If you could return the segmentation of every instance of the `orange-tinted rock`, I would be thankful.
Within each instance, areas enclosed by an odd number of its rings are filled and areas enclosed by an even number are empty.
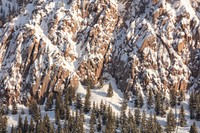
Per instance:
[[[141,47],[139,50],[140,54],[144,49],[145,48],[149,46],[151,46],[152,47],[154,42],[156,41],[156,37],[154,36],[147,36],[149,37],[145,38]]]
[[[185,46],[185,42],[183,41],[182,41],[178,44],[177,49],[179,53],[183,50]]]

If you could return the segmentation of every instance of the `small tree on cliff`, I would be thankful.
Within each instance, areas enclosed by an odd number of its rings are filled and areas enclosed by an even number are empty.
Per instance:
[[[13,115],[17,114],[18,109],[17,106],[16,102],[13,102],[12,105],[12,113]]]
[[[111,83],[109,83],[109,87],[107,91],[107,97],[111,97],[115,94],[113,94],[113,89]]]
[[[91,107],[91,101],[90,100],[91,96],[91,92],[90,87],[87,87],[87,92],[85,97],[84,106],[84,112],[87,113],[90,111]]]

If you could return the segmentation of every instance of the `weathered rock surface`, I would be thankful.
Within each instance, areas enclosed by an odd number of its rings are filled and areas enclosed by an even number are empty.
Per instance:
[[[0,30],[0,87],[2,99],[10,101],[14,100],[22,101],[30,96],[36,97],[39,100],[43,99],[49,92],[63,90],[70,86],[76,89],[84,79],[91,79],[94,84],[98,83],[103,73],[110,73],[116,80],[118,86],[125,94],[136,89],[143,90],[151,89],[155,90],[164,89],[169,89],[184,90],[192,88],[197,89],[200,87],[200,27],[199,17],[200,9],[196,5],[200,5],[198,1],[188,1],[188,3],[183,3],[183,1],[145,0],[126,1],[104,0],[90,2],[81,0],[59,2],[38,0],[38,2],[33,1],[25,4],[24,11],[17,14],[7,23]]]

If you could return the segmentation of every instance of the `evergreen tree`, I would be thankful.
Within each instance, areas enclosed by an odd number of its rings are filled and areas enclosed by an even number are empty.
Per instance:
[[[174,89],[170,90],[170,103],[171,107],[175,107],[176,103],[176,93]]]
[[[11,131],[11,133],[16,133],[16,130],[12,124]]]
[[[2,116],[2,114],[0,114],[0,132],[3,133],[7,133],[7,117],[6,116]]]
[[[25,112],[23,108],[22,107],[21,113],[22,115],[26,113]]]
[[[167,120],[166,131],[169,133],[175,130],[176,125],[176,121],[173,113],[172,110],[170,110],[168,115],[167,116]]]
[[[185,114],[183,105],[182,104],[180,111],[179,118],[180,126],[183,127],[187,125],[187,123],[185,118]]]
[[[185,94],[183,90],[180,90],[180,95],[178,99],[179,103],[180,102],[185,100]]]
[[[60,111],[59,110],[55,112],[55,124],[56,122],[57,126],[60,121]]]
[[[53,96],[51,94],[48,98],[47,96],[47,101],[45,107],[45,111],[47,111],[51,109],[52,109],[53,103]]]
[[[143,112],[141,122],[141,124],[140,129],[141,133],[146,133],[147,131],[147,127],[146,118],[146,114],[144,110]]]
[[[87,91],[85,98],[84,107],[84,112],[87,113],[90,111],[91,107],[91,100],[90,102],[91,95],[91,91],[89,87],[88,86]]]
[[[154,133],[153,129],[154,131],[154,121],[152,115],[152,114],[151,112],[148,120],[147,123],[147,128],[146,129],[147,133]]]
[[[121,110],[122,111],[126,111],[127,107],[127,100],[124,98],[122,103]]]
[[[43,125],[45,132],[49,133],[51,128],[51,125],[50,120],[48,115],[46,114],[43,119]]]
[[[84,133],[84,129],[83,124],[84,126],[83,119],[83,118],[81,114],[82,113],[78,114],[77,123],[77,132],[80,133]]]
[[[141,118],[140,109],[138,107],[137,110],[136,108],[134,112],[135,118],[135,120],[138,127],[140,124]]]
[[[83,106],[82,100],[80,94],[78,93],[76,97],[76,108],[79,109]]]
[[[131,110],[129,108],[128,117],[128,133],[138,133],[138,131],[136,125],[135,120],[132,113],[131,114]]]
[[[195,122],[194,122],[192,126],[190,128],[190,133],[198,133],[198,129]]]
[[[70,86],[68,88],[67,94],[68,92],[68,99],[69,97],[68,101],[69,99],[69,104],[72,105],[72,101],[74,101],[76,94],[76,89]]]
[[[43,120],[42,122],[41,117],[36,124],[36,133],[42,133],[44,128],[43,127]]]
[[[27,116],[26,116],[24,120],[24,123],[22,132],[24,133],[28,133],[28,128],[29,126]]]
[[[40,112],[41,114],[40,109],[37,104],[37,102],[33,99],[32,98],[29,102],[29,113],[33,118],[36,122],[40,119],[41,115]]]
[[[113,115],[112,108],[109,106],[108,105],[107,112],[107,119],[106,124],[105,131],[109,133],[115,132],[115,116]]]
[[[148,103],[147,101],[148,105],[149,108],[152,107],[153,103],[153,96],[152,89],[149,89],[148,96]]]
[[[95,119],[96,121],[94,114],[94,113],[91,114],[90,123],[90,133],[94,133],[95,132],[94,123]]]
[[[112,97],[114,95],[113,90],[111,83],[109,83],[109,87],[107,91],[107,97]]]
[[[190,117],[192,119],[196,118],[195,117],[195,112],[196,102],[195,98],[194,93],[191,93],[189,101]]]
[[[196,98],[196,103],[195,106],[196,104],[195,109],[195,119],[198,121],[200,121],[200,94],[198,93],[197,92],[196,96],[195,100]]]
[[[137,107],[141,108],[143,105],[143,98],[141,93],[138,93],[136,96],[135,103],[135,107]]]
[[[70,103],[69,105],[69,100],[68,93],[66,93],[64,98],[64,102],[65,114],[65,118],[67,121],[70,115],[70,106],[69,108]]]
[[[165,113],[165,111],[163,103],[163,99],[160,92],[157,92],[156,96],[155,97],[155,109],[156,115],[161,115],[162,117]]]
[[[22,129],[21,130],[23,129],[23,124],[21,114],[19,114],[18,121],[18,129]]]
[[[65,121],[63,127],[63,129],[64,133],[69,133],[69,130],[68,123],[69,122]]]
[[[96,129],[97,129],[97,132],[101,132],[102,128],[101,119],[101,115],[99,113],[98,117],[98,121]]]
[[[33,120],[33,118],[31,118],[30,121],[29,129],[29,133],[34,133],[35,126]]]
[[[12,102],[12,113],[13,115],[17,114],[18,110],[16,102]]]

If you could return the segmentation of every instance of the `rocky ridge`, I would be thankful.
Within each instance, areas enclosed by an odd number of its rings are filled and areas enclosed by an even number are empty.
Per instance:
[[[0,85],[2,100],[9,101],[16,100],[20,102],[25,101],[28,97],[33,96],[41,100],[50,93],[54,91],[63,90],[68,87],[77,88],[79,84],[89,80],[93,85],[98,84],[99,80],[105,79],[104,74],[109,73],[115,78],[119,89],[128,95],[130,91],[139,90],[145,92],[150,89],[155,91],[163,89],[167,91],[171,89],[181,90],[195,89],[199,89],[200,85],[200,25],[199,21],[200,17],[200,1],[196,0],[182,0],[178,1],[162,0],[145,0],[125,1],[107,0],[91,1],[77,0],[71,1],[65,0],[61,1],[55,0],[48,1],[42,0],[33,0],[26,4],[22,11],[1,27],[0,42]]]

